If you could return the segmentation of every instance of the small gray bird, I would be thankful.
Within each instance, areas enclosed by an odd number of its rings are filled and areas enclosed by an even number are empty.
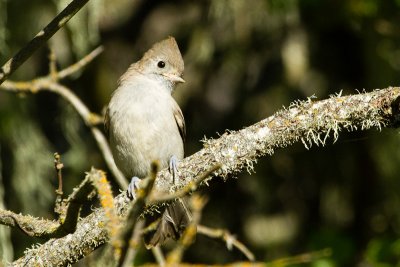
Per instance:
[[[128,190],[128,195],[134,196],[140,178],[144,178],[149,174],[151,162],[158,159],[162,168],[169,167],[175,180],[177,173],[177,161],[182,159],[184,155],[185,123],[183,115],[178,105],[171,95],[177,83],[185,82],[181,77],[184,69],[184,63],[176,41],[173,37],[169,37],[153,45],[138,62],[132,64],[120,78],[118,87],[113,94],[107,109],[105,121],[105,127],[108,134],[111,148],[116,165],[126,177],[133,177]],[[161,220],[156,230],[145,236],[145,242],[148,247],[163,243],[167,238],[178,239],[192,218],[184,200],[180,199],[167,207],[160,216]]]

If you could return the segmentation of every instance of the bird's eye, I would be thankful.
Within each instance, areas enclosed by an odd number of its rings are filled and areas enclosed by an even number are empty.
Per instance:
[[[158,67],[160,68],[164,68],[165,66],[165,62],[163,61],[159,61],[157,64]]]

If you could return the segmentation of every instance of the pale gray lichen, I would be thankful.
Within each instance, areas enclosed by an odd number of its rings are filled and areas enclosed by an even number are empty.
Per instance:
[[[315,144],[325,146],[332,135],[332,141],[336,143],[342,130],[353,131],[360,129],[364,130],[372,128],[380,129],[392,125],[398,125],[400,120],[398,106],[391,107],[400,97],[400,88],[389,88],[373,92],[347,96],[342,96],[341,92],[329,99],[313,102],[311,97],[304,101],[295,101],[286,108],[279,111],[272,116],[239,131],[227,131],[217,139],[203,139],[204,148],[198,152],[180,162],[179,166],[181,175],[177,182],[177,189],[186,185],[199,175],[217,164],[222,164],[222,168],[215,172],[215,176],[225,179],[232,177],[244,170],[253,173],[257,158],[267,154],[272,155],[276,149],[284,148],[296,142],[301,141],[308,148]],[[16,266],[21,266],[27,263],[45,265],[50,262],[55,266],[63,266],[75,262],[80,258],[108,240],[106,228],[100,226],[104,220],[104,216],[100,209],[95,211],[79,222],[76,232],[67,238],[53,239],[40,246],[34,247],[26,251],[25,256],[15,262]],[[155,181],[155,188],[163,192],[168,191],[171,186],[171,176],[168,170],[162,170]],[[129,206],[125,193],[120,193],[115,202],[117,211],[123,211]],[[83,223],[88,223],[91,227],[83,226]]]

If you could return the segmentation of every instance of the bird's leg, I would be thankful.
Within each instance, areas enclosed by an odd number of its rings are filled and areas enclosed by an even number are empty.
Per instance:
[[[174,155],[173,154],[170,158],[169,163],[169,170],[173,177],[173,184],[175,185],[177,175],[178,171],[177,164],[178,166],[178,160],[176,156]]]
[[[131,199],[135,199],[136,197],[136,190],[139,189],[139,184],[141,180],[137,177],[136,176],[132,177],[131,181],[128,186],[127,193],[128,197]]]

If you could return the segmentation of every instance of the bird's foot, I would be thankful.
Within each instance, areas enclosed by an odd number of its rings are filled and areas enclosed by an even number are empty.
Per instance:
[[[135,199],[136,197],[136,190],[139,189],[139,184],[141,180],[137,177],[136,176],[132,177],[131,181],[128,186],[127,193],[128,197],[131,199]]]
[[[178,160],[176,156],[174,155],[173,154],[170,158],[169,163],[169,170],[173,177],[173,184],[175,185],[177,174],[178,176],[178,169],[177,164],[178,166]]]

